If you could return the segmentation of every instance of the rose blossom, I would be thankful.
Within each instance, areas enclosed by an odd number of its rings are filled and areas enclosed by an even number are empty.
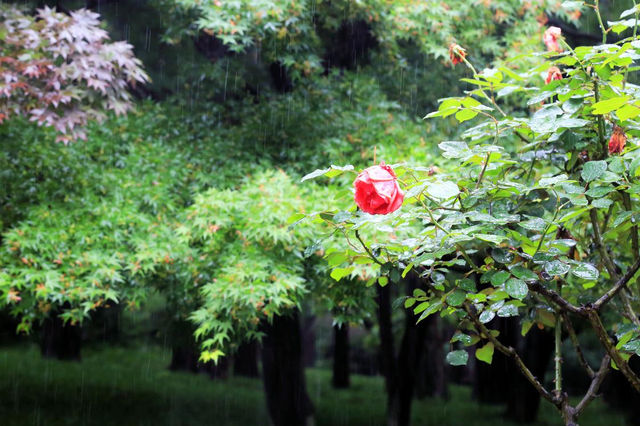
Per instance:
[[[372,166],[362,171],[357,177],[354,182],[355,193],[354,198],[356,203],[360,209],[369,214],[388,214],[393,212],[399,208],[403,204],[404,195],[398,185],[396,175],[391,167],[382,162],[379,166]]]
[[[559,68],[554,66],[553,66],[548,69],[547,75],[545,79],[545,84],[549,84],[551,81],[556,80],[561,80],[562,78],[562,74]]]
[[[449,47],[449,51],[450,59],[452,62],[454,66],[458,64],[463,62],[466,56],[466,50],[456,43],[452,43]]]
[[[624,148],[626,143],[627,137],[622,128],[616,125],[614,125],[612,134],[610,138],[608,146],[609,154],[614,154],[622,152]]]
[[[549,51],[557,52],[561,52],[563,51],[562,47],[558,43],[558,39],[561,35],[561,29],[554,26],[550,26],[544,33],[543,37],[543,41]]]

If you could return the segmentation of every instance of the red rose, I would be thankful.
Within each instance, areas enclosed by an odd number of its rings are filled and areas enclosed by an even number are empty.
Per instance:
[[[366,169],[359,174],[354,182],[355,193],[354,198],[356,203],[360,209],[370,214],[388,214],[393,212],[399,208],[403,204],[404,195],[397,182],[397,178],[392,168],[383,162],[378,166],[373,166]]]
[[[556,80],[561,80],[562,78],[562,74],[559,68],[557,67],[554,66],[550,67],[548,71],[547,76],[545,79],[545,84],[549,84],[551,81]]]
[[[459,45],[455,43],[452,43],[449,47],[449,51],[450,59],[455,67],[458,63],[462,63],[466,56],[466,50]]]
[[[622,128],[614,124],[613,133],[610,138],[608,146],[609,154],[621,153],[624,148],[626,143],[627,137]]]
[[[558,39],[561,35],[561,29],[555,26],[551,26],[544,32],[543,37],[543,41],[549,51],[557,52],[561,52],[563,51],[562,47],[558,43]]]

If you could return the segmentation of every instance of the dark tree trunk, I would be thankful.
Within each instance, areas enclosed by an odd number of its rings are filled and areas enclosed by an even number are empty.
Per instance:
[[[405,311],[405,328],[397,359],[394,352],[391,313],[391,301],[390,286],[378,287],[378,312],[381,346],[381,368],[384,375],[387,393],[387,426],[409,426],[411,417],[411,406],[414,394],[416,374],[422,357],[427,330],[423,323],[417,324],[417,318],[410,309]],[[409,274],[405,280],[407,294],[412,294],[414,289],[421,287],[422,281],[420,277],[414,274]]]
[[[169,328],[169,338],[172,349],[172,355],[171,362],[168,368],[173,371],[189,371],[194,373],[198,372],[199,351],[193,335],[193,327],[191,323],[185,320],[175,320],[170,323]]]
[[[328,72],[330,68],[354,69],[358,66],[365,65],[369,62],[369,51],[377,45],[377,40],[373,34],[370,26],[365,20],[356,20],[352,21],[343,21],[337,32],[331,35],[330,49],[325,55],[324,60],[325,70]]]
[[[234,356],[233,372],[235,376],[255,377],[259,377],[258,360],[258,343],[254,340],[247,342],[240,345]]]
[[[302,351],[303,367],[313,367],[315,364],[317,356],[316,343],[316,335],[315,331],[316,317],[313,315],[304,315],[302,322],[302,331],[301,335],[302,343]]]
[[[198,361],[199,357],[195,348],[189,345],[184,345],[174,344],[172,347],[172,356],[170,364],[168,368],[173,371],[189,371],[194,373],[198,373]]]
[[[334,388],[342,389],[350,387],[349,346],[349,327],[347,323],[339,325],[337,324],[333,326],[334,337],[333,358],[333,369],[332,384]]]
[[[306,391],[301,344],[301,334],[298,311],[286,316],[274,316],[272,322],[263,322],[263,329],[265,336],[262,342],[262,354],[263,378],[268,409],[272,420],[275,426],[302,426],[310,423],[313,412],[313,405]]]
[[[416,373],[419,369],[424,352],[425,342],[428,330],[424,322],[417,323],[418,317],[414,315],[412,310],[405,310],[405,329],[398,357],[397,368],[398,375],[397,392],[397,424],[400,426],[409,426],[411,418],[411,408],[414,392],[416,385]],[[421,279],[417,275],[412,273],[405,278],[406,290],[407,295],[413,294],[414,290],[422,286]]]
[[[41,344],[41,352],[43,357],[50,358],[56,358],[60,360],[68,360],[79,361],[81,358],[82,331],[80,326],[74,326],[69,323],[65,324],[59,316],[59,312],[53,312],[50,317],[45,320],[43,324]]]
[[[89,341],[97,340],[106,343],[113,343],[118,341],[121,336],[121,320],[122,306],[119,304],[113,304],[108,306],[96,309],[91,315],[91,322],[85,331],[85,336]]]
[[[229,357],[225,356],[226,357],[219,358],[217,363],[210,362],[206,364],[204,369],[208,374],[211,379],[225,379],[229,377],[230,366]]]
[[[527,380],[511,360],[509,366],[510,372],[508,376],[510,380],[510,386],[506,389],[507,401],[507,408],[506,417],[519,423],[528,423],[536,421],[541,398],[539,394]],[[548,330],[543,330],[533,327],[523,340],[519,352],[523,360],[535,377],[542,381],[554,350],[554,337],[552,332]],[[515,333],[519,333],[518,322],[514,319],[509,319],[516,329]]]
[[[495,351],[491,365],[478,360],[475,365],[475,377],[473,393],[475,398],[481,403],[490,404],[495,404],[506,403],[508,396],[511,392],[509,388],[510,384],[509,374],[512,372],[511,365],[514,362],[498,351]],[[502,343],[508,346],[517,347],[519,330],[517,330],[518,321],[510,318],[495,318],[487,325],[492,329],[500,331],[499,338]]]
[[[416,394],[417,398],[432,397],[449,398],[447,381],[448,381],[443,345],[445,340],[441,329],[439,317],[436,315],[432,315],[422,321],[422,327],[426,329],[426,334],[423,345],[421,349],[422,355],[419,359],[419,363],[415,373],[417,381],[416,386]]]
[[[380,369],[385,379],[385,387],[387,394],[387,423],[389,426],[397,424],[397,415],[398,405],[396,399],[397,382],[396,381],[396,364],[393,341],[393,336],[391,312],[391,302],[390,285],[383,286],[377,286],[377,311],[379,324],[380,342]]]

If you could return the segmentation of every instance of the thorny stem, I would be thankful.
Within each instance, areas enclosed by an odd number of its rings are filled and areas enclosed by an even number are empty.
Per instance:
[[[598,127],[598,134],[602,155],[604,157],[607,151],[607,147],[606,142],[604,135],[604,120],[602,115],[598,115],[597,121]],[[595,101],[598,102],[600,101],[600,97],[597,77],[593,79],[594,87],[594,91]]]
[[[555,355],[554,359],[555,365],[555,391],[556,397],[560,397],[562,393],[562,356],[561,347],[562,341],[561,337],[562,333],[562,317],[560,313],[556,313],[556,318],[554,334],[555,332]],[[561,297],[561,292],[562,286],[560,282],[558,282],[558,293]]]
[[[602,19],[599,7],[599,0],[595,0],[594,10],[596,14],[602,33],[602,44],[606,44],[607,32]]]

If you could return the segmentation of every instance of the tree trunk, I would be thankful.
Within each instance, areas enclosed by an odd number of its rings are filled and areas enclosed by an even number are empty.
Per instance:
[[[169,324],[169,338],[172,349],[172,356],[170,364],[168,368],[173,371],[189,371],[194,373],[198,372],[199,351],[193,335],[193,327],[191,323],[185,320],[175,320]]]
[[[417,318],[410,309],[405,311],[405,328],[397,359],[394,352],[391,313],[391,301],[390,286],[378,287],[378,312],[381,346],[381,369],[384,375],[387,393],[387,426],[409,426],[411,417],[411,407],[415,386],[416,373],[419,368],[420,361],[422,357],[427,330],[423,323],[417,324]],[[414,289],[421,287],[422,279],[415,274],[411,274],[404,280],[407,294],[413,294]]]
[[[339,389],[348,388],[350,384],[349,352],[349,327],[347,323],[339,325],[337,324],[333,326],[334,337],[333,360],[333,370],[332,383],[333,387]]]
[[[253,340],[252,341],[246,342],[240,345],[234,356],[233,372],[235,376],[255,377],[259,377],[258,360],[258,345],[257,341]]]
[[[432,315],[422,321],[422,327],[426,329],[423,347],[420,349],[422,356],[419,357],[417,369],[415,373],[417,381],[416,386],[416,394],[417,398],[432,397],[448,398],[448,377],[443,346],[445,340],[441,328],[441,323],[437,315]]]
[[[262,344],[263,379],[268,409],[272,420],[275,426],[303,426],[311,423],[313,411],[313,405],[306,391],[301,344],[301,334],[298,311],[286,316],[274,316],[272,322],[263,322],[263,329],[265,335]]]
[[[474,396],[480,403],[491,404],[497,404],[506,403],[509,396],[512,392],[510,388],[511,383],[509,375],[513,373],[511,367],[513,361],[498,351],[495,351],[493,356],[492,363],[488,364],[478,360],[475,365],[475,378],[473,392]],[[503,344],[517,348],[519,332],[517,320],[512,318],[494,318],[488,325],[490,329],[494,329],[500,331],[499,339]]]
[[[56,358],[60,360],[67,360],[80,361],[81,357],[81,353],[82,331],[80,326],[74,326],[69,323],[65,324],[59,316],[59,312],[52,312],[50,316],[45,320],[43,324],[41,344],[41,352],[43,357],[48,358]]]
[[[382,286],[377,285],[377,311],[379,324],[380,342],[380,370],[385,379],[385,387],[387,394],[387,426],[393,426],[397,425],[397,414],[398,408],[396,397],[397,384],[396,379],[396,364],[393,340],[393,335],[391,313],[391,304],[390,285]]]

